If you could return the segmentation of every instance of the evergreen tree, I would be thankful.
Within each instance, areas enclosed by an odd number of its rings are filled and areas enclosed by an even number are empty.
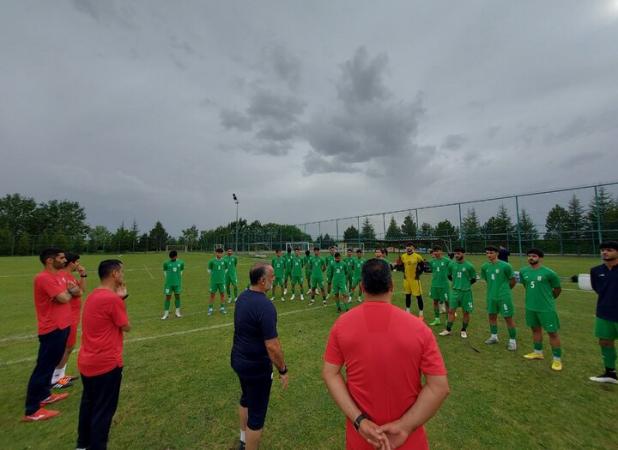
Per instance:
[[[375,230],[368,217],[366,217],[363,222],[361,229],[361,234],[360,236],[363,241],[369,241],[376,240]]]
[[[407,215],[404,219],[403,224],[402,222],[401,228],[402,236],[406,238],[413,239],[417,238],[417,233],[418,231],[417,226],[411,215]]]
[[[391,219],[388,227],[386,232],[385,239],[388,240],[400,240],[402,236],[401,230],[398,225],[394,217],[391,217]]]

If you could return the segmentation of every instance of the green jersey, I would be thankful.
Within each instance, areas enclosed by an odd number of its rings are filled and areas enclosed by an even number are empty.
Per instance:
[[[275,278],[280,278],[284,277],[284,275],[286,267],[286,262],[285,257],[276,257],[272,259],[271,264],[274,270],[274,274]]]
[[[227,265],[224,259],[215,257],[209,261],[208,265],[208,269],[210,273],[211,278],[211,282],[216,284],[225,282],[225,274],[227,269]]]
[[[223,257],[223,259],[227,265],[227,275],[230,277],[235,278],[237,274],[236,268],[238,263],[238,258],[234,255],[229,256],[227,255]]]
[[[487,262],[482,265],[480,273],[480,277],[487,282],[487,300],[494,300],[498,299],[502,300],[512,300],[512,295],[510,287],[510,280],[513,278],[514,274],[512,267],[510,264],[497,259],[495,263]]]
[[[286,253],[283,257],[285,261],[286,266],[285,267],[285,272],[288,273],[291,271],[292,267],[292,258],[294,258],[296,256],[292,253]]]
[[[427,263],[431,266],[432,272],[431,287],[438,288],[448,288],[448,275],[449,267],[452,261],[446,258],[442,258],[438,259],[434,258]]]
[[[333,260],[331,264],[332,280],[333,284],[339,284],[341,283],[345,284],[348,272],[347,265],[344,261],[338,261]]]
[[[453,289],[464,291],[471,291],[471,281],[476,279],[476,272],[474,266],[470,262],[466,261],[460,262],[456,261],[452,261],[447,272],[452,278],[452,285]]]
[[[539,312],[551,312],[555,311],[555,299],[553,295],[553,288],[561,288],[560,278],[554,271],[546,267],[542,266],[536,269],[528,266],[520,269],[520,280],[525,289],[525,306],[527,310]]]
[[[335,260],[333,255],[329,253],[324,259],[325,260],[327,277],[331,278],[332,276],[332,265],[335,261]]]
[[[352,277],[357,280],[360,280],[361,278],[362,267],[365,261],[363,258],[359,258],[357,257],[352,259],[354,260],[351,262],[352,270]]]
[[[169,260],[163,263],[163,269],[165,277],[165,286],[180,286],[182,279],[182,273],[184,269],[184,261],[178,259],[174,260]]]
[[[290,260],[291,274],[294,277],[300,277],[303,275],[304,259],[299,256],[293,255]]]
[[[322,273],[324,269],[325,264],[326,264],[324,260],[325,259],[320,256],[316,256],[314,254],[311,258],[310,262],[311,272],[311,277],[319,279],[323,278],[322,277]]]
[[[308,275],[309,272],[310,274],[311,268],[310,264],[312,256],[310,255],[305,255],[303,258],[303,266],[305,267],[305,271]]]
[[[347,256],[345,260],[344,261],[345,265],[346,265],[348,277],[351,277],[353,272],[354,257],[352,256],[348,257]]]

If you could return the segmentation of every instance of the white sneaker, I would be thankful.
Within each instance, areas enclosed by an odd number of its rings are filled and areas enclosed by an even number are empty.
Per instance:
[[[440,313],[446,313],[447,311],[446,312],[446,307],[444,303],[440,303],[439,305],[439,309]]]
[[[349,297],[347,301],[347,303],[351,303],[352,301],[351,297]]]
[[[445,330],[442,331],[438,334],[441,336],[450,336],[452,334],[451,331],[445,329]]]
[[[168,319],[169,315],[169,311],[165,311],[162,317],[161,316],[161,320],[165,320]]]
[[[422,310],[420,310],[418,316],[418,317],[422,319],[423,317],[424,319],[424,311]]]
[[[312,290],[310,289],[306,292],[306,296],[307,295],[311,294]]]
[[[182,315],[179,309],[178,308],[175,312],[175,316],[178,318],[182,318]]]
[[[406,312],[410,313],[410,308],[406,307],[405,311],[406,309]]]
[[[286,297],[282,296],[281,301],[284,302],[285,302],[285,298]]]
[[[462,330],[460,334],[461,338],[462,338],[466,339],[468,336],[466,331],[464,330]]]
[[[327,304],[326,300],[323,300],[323,306],[327,306]]]
[[[358,297],[357,300],[358,303],[361,303],[362,302],[362,298],[360,297]]]
[[[228,304],[232,302],[231,296],[230,298],[229,296],[227,302]]]
[[[283,295],[287,295],[287,289],[288,288],[284,289]]]
[[[312,298],[309,303],[312,304],[316,303],[315,302],[314,298],[313,300]]]
[[[508,345],[507,343],[507,350],[512,351],[516,351],[517,349],[517,344],[515,340],[511,340],[510,338]]]
[[[234,303],[236,303],[238,298],[239,297],[235,297],[234,299]]]
[[[499,340],[498,337],[494,336],[490,336],[485,342],[485,344],[494,344],[498,343]]]
[[[213,308],[208,308],[208,316],[211,316],[213,313]]]
[[[290,299],[292,302],[295,298],[295,294],[293,294]]]
[[[273,297],[270,299],[272,303],[273,302],[275,301],[275,297]]]
[[[304,297],[303,294],[300,294],[300,300],[303,301],[304,301]]]

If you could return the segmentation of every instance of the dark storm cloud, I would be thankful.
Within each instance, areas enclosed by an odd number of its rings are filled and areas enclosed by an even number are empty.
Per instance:
[[[301,79],[302,64],[300,58],[290,52],[287,48],[282,45],[276,45],[264,50],[264,61],[267,71],[272,71],[274,75],[284,82],[293,90],[299,86]]]
[[[463,147],[467,143],[468,139],[465,135],[461,134],[450,134],[445,137],[442,143],[441,147],[450,150],[457,150]]]
[[[306,173],[337,172],[337,166],[341,172],[349,171],[346,163],[368,163],[379,158],[413,154],[415,149],[413,141],[418,131],[418,122],[424,111],[420,94],[413,103],[395,100],[394,96],[384,83],[384,76],[387,69],[388,58],[386,54],[380,54],[372,58],[364,47],[359,47],[350,60],[341,64],[341,76],[337,83],[338,102],[331,111],[326,111],[315,115],[305,128],[305,135],[315,154],[310,154],[304,161]],[[332,157],[327,164],[320,162],[315,156]]]
[[[106,25],[113,22],[121,24],[128,27],[133,27],[132,18],[135,14],[132,8],[129,4],[124,4],[118,8],[113,0],[106,0],[102,1],[96,0],[72,0],[72,3],[77,11],[86,15],[98,22]]]
[[[240,112],[232,110],[226,109],[222,109],[220,112],[220,119],[222,126],[228,129],[233,129],[235,128],[241,131],[250,131],[252,127],[253,121],[250,117]]]
[[[254,121],[272,121],[279,124],[290,124],[296,121],[299,115],[303,113],[307,103],[292,95],[282,94],[267,90],[259,90],[252,97],[246,114]]]
[[[304,171],[307,175],[315,173],[353,173],[360,172],[360,169],[349,163],[342,162],[336,158],[327,158],[313,151],[309,151],[304,158]]]

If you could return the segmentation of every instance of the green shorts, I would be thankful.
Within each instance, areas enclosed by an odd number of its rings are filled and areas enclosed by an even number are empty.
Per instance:
[[[280,287],[283,286],[284,282],[284,278],[282,277],[275,277],[273,283],[273,287],[280,286]]]
[[[351,281],[351,289],[355,289],[360,283],[361,279],[359,278],[353,277]]]
[[[238,284],[237,276],[232,276],[226,275],[225,282],[226,285],[230,285],[237,286]]]
[[[447,288],[437,287],[431,287],[430,290],[430,298],[434,300],[436,300],[442,303],[443,302],[448,302],[449,300],[449,290],[447,286]]]
[[[210,283],[210,293],[213,294],[217,292],[218,291],[223,294],[225,291],[224,283]]]
[[[310,280],[311,289],[321,288],[323,291],[324,287],[323,279],[321,278],[312,277]]]
[[[345,283],[335,283],[332,287],[332,288],[331,292],[335,295],[339,295],[348,296],[348,292]]]
[[[292,285],[296,285],[297,284],[302,285],[303,281],[303,276],[301,275],[296,275],[298,276],[293,276],[291,277],[291,281]]]
[[[285,274],[285,279],[286,281],[292,278],[292,276],[291,272],[286,271]]]
[[[512,298],[508,298],[504,299],[487,299],[487,308],[488,314],[499,314],[506,318],[514,316],[514,307],[513,303]]]
[[[471,290],[461,290],[455,289],[451,292],[451,296],[449,302],[449,309],[454,310],[461,307],[463,311],[468,313],[473,312],[473,298]]]
[[[525,309],[525,317],[527,326],[533,328],[537,328],[541,327],[547,332],[552,333],[557,332],[560,328],[560,324],[558,316],[556,312],[554,311],[541,312]]]
[[[601,339],[610,340],[614,340],[618,339],[618,322],[611,321],[603,319],[596,317],[595,322],[595,336]]]
[[[164,294],[167,295],[172,295],[172,293],[176,294],[180,294],[181,292],[181,286],[179,285],[171,285],[169,286],[164,286]]]

